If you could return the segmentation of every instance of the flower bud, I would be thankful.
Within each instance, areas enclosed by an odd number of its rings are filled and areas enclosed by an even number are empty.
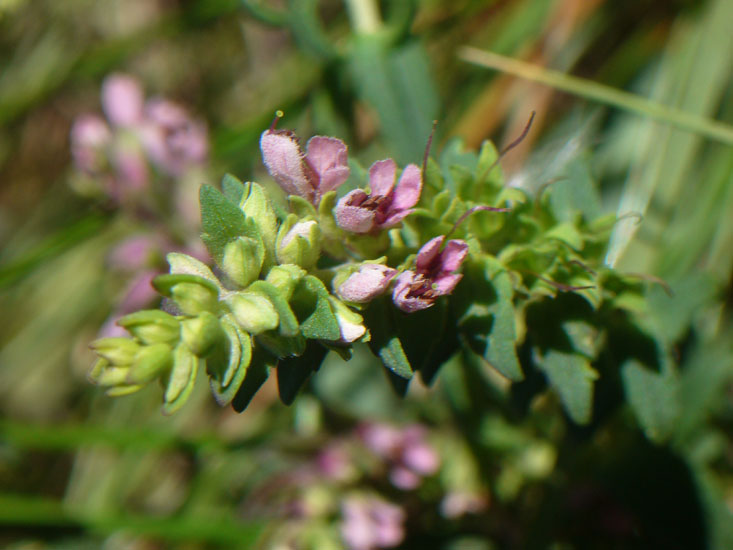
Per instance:
[[[218,286],[209,280],[199,276],[184,274],[168,274],[156,277],[153,281],[153,285],[162,295],[172,298],[184,314],[195,315],[205,311],[216,311],[218,303],[219,290]]]
[[[306,275],[306,271],[297,265],[291,264],[285,264],[287,265],[275,266],[267,273],[266,281],[274,285],[286,301],[289,301],[298,282]]]
[[[195,275],[210,281],[219,287],[219,283],[216,277],[208,266],[199,260],[189,255],[175,252],[167,254],[166,259],[170,267],[170,274],[175,274],[179,275],[184,274],[191,275]]]
[[[171,289],[172,297],[183,313],[193,315],[208,311],[215,311],[218,301],[218,293],[214,293],[208,287],[195,283],[180,283]]]
[[[330,303],[339,325],[340,334],[339,343],[350,343],[360,339],[366,334],[366,328],[363,324],[363,317],[349,308],[339,300],[334,298],[330,298]]]
[[[137,384],[133,385],[121,385],[113,387],[109,389],[105,392],[107,396],[112,397],[118,397],[128,395],[137,392],[145,386]]]
[[[315,264],[319,257],[321,249],[321,230],[316,220],[297,221],[297,216],[291,215],[281,227],[277,239],[277,261],[281,264],[295,264],[307,269]]]
[[[130,365],[133,361],[140,347],[138,343],[134,339],[126,338],[110,337],[96,340],[90,345],[96,354],[103,358],[113,365],[119,366],[122,365]]]
[[[274,253],[277,232],[277,219],[273,209],[261,186],[253,182],[249,182],[245,184],[244,192],[240,206],[246,216],[252,218],[256,223],[264,245],[266,258],[271,264]]]
[[[171,414],[179,409],[187,400],[193,389],[196,375],[200,361],[185,345],[178,345],[173,353],[173,366],[168,377],[164,398],[163,414]]]
[[[398,271],[389,267],[384,265],[371,263],[365,263],[359,267],[358,271],[353,273],[344,281],[336,286],[336,292],[341,299],[349,302],[360,303],[364,303],[368,302],[385,291]]]
[[[206,356],[211,350],[224,336],[218,318],[214,315],[208,312],[203,312],[196,317],[191,319],[187,319],[181,322],[181,338],[191,352],[200,357]]]
[[[169,369],[173,363],[173,357],[171,348],[166,344],[158,343],[147,346],[141,348],[137,355],[135,360],[128,373],[125,382],[129,384],[144,384],[155,378],[160,374]]]
[[[272,303],[267,297],[259,293],[245,291],[232,294],[225,300],[231,310],[238,324],[247,332],[254,334],[258,334],[265,331],[275,329],[279,323],[279,316]]]
[[[144,310],[124,316],[117,321],[118,325],[124,328],[146,345],[158,343],[174,343],[178,341],[180,332],[180,321],[173,316],[160,310]]]
[[[115,386],[120,384],[124,384],[130,369],[129,365],[121,366],[113,366],[105,359],[98,359],[88,374],[88,378],[92,383],[103,386]]]
[[[232,281],[241,287],[245,287],[258,278],[264,261],[265,253],[263,244],[251,238],[245,237],[240,237],[230,242],[225,245],[222,262],[222,269]]]

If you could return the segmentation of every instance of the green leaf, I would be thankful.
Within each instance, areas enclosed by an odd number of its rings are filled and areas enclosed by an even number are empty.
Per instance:
[[[569,223],[560,223],[549,230],[543,235],[547,239],[555,239],[563,242],[575,250],[582,250],[584,241],[581,234],[573,224]]]
[[[171,297],[173,287],[181,283],[189,283],[198,284],[209,290],[217,296],[219,295],[219,287],[211,281],[201,276],[189,274],[163,274],[154,278],[152,282],[153,287],[161,294],[167,297]]]
[[[589,323],[579,320],[572,320],[561,323],[564,332],[569,339],[575,351],[583,355],[593,361],[597,356],[605,342],[601,335],[599,335],[599,330]]]
[[[654,334],[669,343],[674,343],[680,339],[688,328],[698,310],[713,299],[717,290],[715,280],[707,273],[693,272],[680,280],[671,283],[671,288],[674,293],[672,296],[668,295],[660,285],[652,285],[645,294],[647,299],[648,315],[647,324],[651,325],[651,329]]]
[[[273,355],[279,359],[290,357],[297,357],[304,353],[307,341],[301,334],[290,337],[283,336],[276,331],[268,331],[257,335],[256,340],[258,344],[263,346]]]
[[[299,334],[299,324],[295,315],[289,305],[276,286],[266,281],[258,280],[253,283],[248,287],[248,291],[260,293],[269,299],[278,314],[280,321],[279,328],[279,332],[282,336],[289,337]]]
[[[459,189],[458,183],[455,178],[456,173],[453,168],[460,168],[458,173],[463,174],[465,179],[472,181],[478,160],[478,155],[473,151],[467,151],[463,142],[460,138],[454,138],[447,143],[440,154],[439,163],[442,170],[442,175],[445,182],[445,188],[453,194],[457,193]],[[463,198],[474,198],[470,195]]]
[[[268,378],[271,369],[277,366],[277,359],[265,350],[256,345],[253,350],[251,360],[243,381],[232,401],[232,407],[235,411],[240,412],[244,411],[249,404],[256,393]]]
[[[288,200],[291,212],[297,216],[297,218],[317,218],[317,212],[315,208],[308,200],[296,195],[289,195]]]
[[[201,219],[203,232],[201,237],[210,253],[217,263],[221,261],[225,245],[232,240],[240,236],[251,236],[252,229],[248,228],[243,211],[216,189],[209,185],[203,185],[200,190]]]
[[[243,195],[245,190],[244,184],[236,177],[230,174],[226,174],[222,180],[221,185],[224,196],[229,200],[236,205],[240,204]]]
[[[601,199],[596,184],[593,180],[587,161],[581,157],[572,160],[567,169],[566,177],[556,181],[548,188],[550,208],[557,222],[575,222],[580,214],[586,222],[590,222],[601,216]]]
[[[283,359],[279,361],[277,368],[277,377],[279,394],[281,399],[284,404],[289,405],[293,402],[300,388],[312,373],[316,371],[320,366],[328,351],[328,350],[314,341],[309,341],[303,354],[299,357]]]
[[[431,130],[431,122],[438,116],[438,104],[436,91],[430,72],[427,56],[419,43],[413,42],[397,48],[387,46],[382,35],[372,34],[355,36],[348,60],[350,70],[359,97],[375,109],[380,122],[380,127],[399,164],[417,161],[422,158],[424,148]]]
[[[308,275],[300,280],[293,294],[291,305],[297,317],[300,321],[300,332],[307,338],[334,341],[339,339],[340,333],[338,322],[332,310],[328,300],[329,292],[319,278]]]
[[[573,421],[579,424],[586,424],[591,421],[594,383],[598,376],[597,372],[592,368],[588,359],[578,354],[550,350],[543,355],[536,351],[534,359],[547,378],[550,386],[558,393],[567,413]]]
[[[515,381],[522,380],[524,376],[516,354],[516,343],[517,339],[514,308],[512,300],[514,291],[508,271],[502,264],[488,255],[484,260],[486,277],[492,284],[497,294],[497,300],[492,304],[488,305],[488,313],[494,317],[493,324],[486,340],[486,348],[483,354],[488,363],[509,379]]]
[[[384,297],[371,301],[369,306],[363,313],[365,323],[371,334],[371,338],[368,344],[372,352],[381,360],[385,367],[401,378],[410,379],[413,374],[413,370],[403,348],[400,340],[396,333],[391,313],[392,306]]]
[[[679,381],[668,362],[663,372],[654,372],[635,360],[630,359],[622,366],[621,373],[627,399],[631,406],[643,431],[649,439],[658,443],[662,442],[670,436],[674,429],[680,413],[679,400]]]
[[[192,354],[185,345],[179,344],[174,351],[173,356],[174,364],[169,375],[164,396],[164,404],[162,408],[163,414],[168,415],[172,414],[181,408],[189,398],[193,390],[197,373],[201,363],[201,360]]]
[[[237,324],[225,316],[222,320],[221,325],[228,338],[227,355],[228,360],[226,368],[220,377],[211,376],[210,383],[212,392],[218,404],[223,407],[231,402],[245,379],[252,356],[252,343],[250,335],[240,329]]]

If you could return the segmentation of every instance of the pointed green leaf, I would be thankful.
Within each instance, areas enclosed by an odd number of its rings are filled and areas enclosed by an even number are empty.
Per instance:
[[[340,333],[338,322],[329,304],[329,292],[320,280],[311,274],[301,279],[294,292],[291,301],[291,305],[297,317],[300,321],[300,332],[307,338],[334,341],[339,339]]]
[[[221,185],[224,196],[229,200],[236,205],[239,205],[245,190],[244,185],[240,180],[231,174],[226,174],[222,180]]]
[[[277,359],[260,347],[255,346],[252,353],[250,364],[243,381],[232,401],[232,407],[235,411],[240,412],[244,411],[256,393],[268,378],[271,369],[277,365]]]
[[[591,366],[587,358],[582,355],[551,350],[542,355],[535,353],[535,361],[547,378],[550,386],[558,393],[567,413],[573,421],[579,424],[587,424],[591,419],[593,399],[594,381],[598,378],[598,374]]]
[[[237,205],[233,203],[215,188],[209,185],[203,185],[200,190],[201,219],[203,232],[201,237],[215,261],[220,262],[225,245],[230,241],[240,236],[247,236],[251,231],[247,226],[244,213]]]
[[[384,366],[401,378],[408,379],[413,376],[413,370],[403,348],[400,338],[396,335],[396,331],[392,321],[391,310],[392,306],[384,297],[372,301],[367,309],[363,312],[365,323],[371,334],[371,338],[368,344],[371,350],[382,362]]]
[[[328,351],[326,348],[314,341],[309,341],[304,353],[300,357],[288,358],[280,360],[277,366],[277,377],[279,394],[281,399],[284,404],[289,405],[293,402],[299,390],[311,374],[319,368]]]
[[[174,351],[174,365],[170,374],[166,388],[162,410],[163,414],[168,415],[172,414],[181,408],[189,398],[193,390],[197,373],[201,363],[201,360],[192,354],[185,345],[179,344]]]
[[[279,316],[280,321],[279,328],[279,332],[282,336],[289,337],[299,334],[299,324],[295,315],[277,287],[270,283],[265,281],[260,280],[254,282],[248,287],[248,291],[260,293],[269,299]]]
[[[222,319],[221,325],[228,338],[228,364],[221,377],[211,376],[210,383],[212,392],[218,404],[224,406],[230,403],[244,381],[252,356],[252,344],[250,335],[240,329],[233,320],[227,316]]]
[[[635,360],[629,360],[622,367],[621,374],[628,402],[635,414],[642,429],[649,439],[658,443],[667,439],[674,429],[678,417],[680,413],[679,400],[679,381],[675,374],[669,369],[663,372],[654,372]]]

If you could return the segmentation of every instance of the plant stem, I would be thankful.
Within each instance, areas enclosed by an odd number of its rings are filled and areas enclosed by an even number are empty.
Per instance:
[[[733,127],[721,122],[702,117],[649,100],[637,95],[574,76],[563,73],[490,52],[470,47],[462,47],[457,54],[463,60],[484,67],[498,70],[547,85],[560,90],[644,116],[650,117],[688,131],[695,132],[722,143],[733,145]]]
[[[355,33],[364,35],[376,33],[381,28],[382,24],[378,6],[375,0],[345,0],[346,7]]]

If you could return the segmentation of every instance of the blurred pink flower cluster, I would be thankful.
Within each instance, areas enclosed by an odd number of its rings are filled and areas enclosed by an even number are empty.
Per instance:
[[[423,478],[436,473],[440,466],[440,457],[433,447],[429,444],[426,438],[427,432],[423,426],[415,424],[400,428],[386,424],[370,423],[361,426],[358,430],[360,438],[369,450],[385,461],[389,468],[389,480],[396,487],[403,490],[414,490],[422,483]]]
[[[373,495],[354,494],[347,497],[342,501],[341,511],[342,515],[341,534],[349,550],[374,550],[382,548],[391,548],[401,543],[405,536],[404,523],[406,514],[400,507]]]
[[[71,131],[71,152],[75,167],[84,180],[92,183],[94,190],[99,189],[140,225],[140,231],[116,244],[108,258],[108,265],[112,272],[123,276],[127,281],[120,300],[100,331],[100,336],[123,336],[127,332],[114,324],[120,316],[152,305],[159,297],[151,285],[151,280],[160,273],[166,252],[182,251],[204,260],[208,258],[197,238],[198,210],[196,198],[198,182],[189,182],[192,173],[203,168],[208,158],[208,134],[206,124],[192,117],[185,108],[166,99],[156,97],[146,99],[141,83],[130,75],[112,74],[102,82],[101,105],[105,116],[89,113],[80,115],[73,123]],[[169,225],[167,216],[172,210],[187,222],[182,229],[178,220]]]
[[[151,168],[168,177],[177,178],[193,166],[204,164],[208,155],[208,137],[206,124],[192,117],[182,106],[163,98],[151,98],[146,100],[140,82],[132,76],[121,74],[112,74],[105,79],[102,86],[101,102],[106,119],[98,114],[82,114],[74,121],[71,131],[71,151],[76,168],[84,174],[103,182],[105,191],[115,200],[121,200],[127,196],[144,189],[151,183]]]

